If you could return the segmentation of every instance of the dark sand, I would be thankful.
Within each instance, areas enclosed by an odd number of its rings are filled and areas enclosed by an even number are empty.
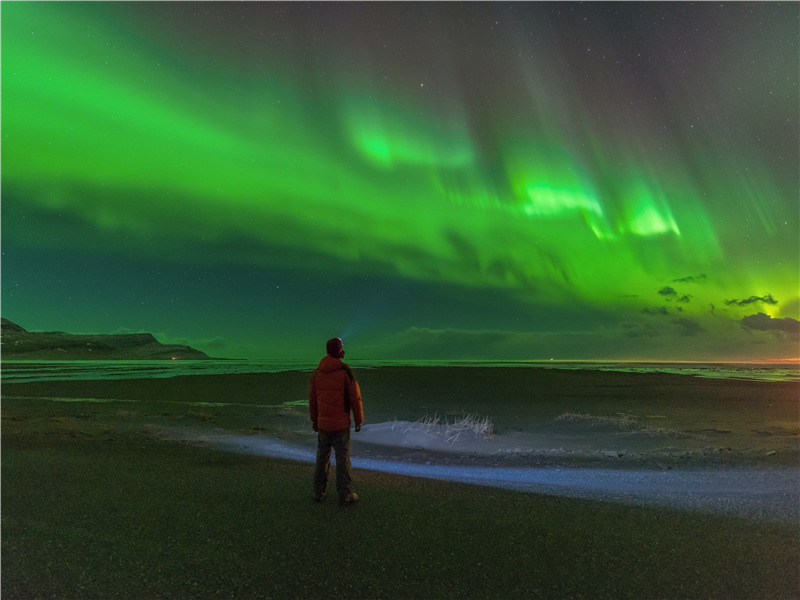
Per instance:
[[[219,450],[212,440],[243,439],[313,452],[314,441],[304,404],[309,372],[180,378],[3,384],[3,597],[231,597],[301,597],[317,595],[323,589],[296,574],[248,588],[264,560],[294,568],[319,560],[312,549],[289,544],[293,556],[258,544],[259,561],[233,573],[219,590],[210,590],[205,567],[181,567],[183,559],[156,558],[151,549],[108,550],[131,543],[98,510],[110,510],[119,516],[151,509],[146,535],[184,559],[201,541],[189,530],[171,542],[174,522],[185,524],[184,510],[196,511],[198,532],[209,519],[226,521],[231,538],[274,537],[275,533],[250,530],[251,521],[232,515],[220,506],[182,495],[185,485],[203,497],[201,472],[234,495],[218,501],[260,507],[302,530],[318,518],[295,505],[360,522],[355,560],[368,567],[360,585],[345,577],[335,560],[318,575],[341,586],[328,596],[394,597],[678,597],[735,598],[798,597],[798,548],[796,512],[772,522],[687,509],[681,502],[653,507],[621,506],[602,497],[566,498],[532,487],[525,493],[432,481],[356,468],[355,475],[362,502],[348,518],[332,507],[307,506],[311,465]],[[519,368],[408,368],[358,369],[368,425],[352,439],[355,464],[412,464],[423,470],[453,467],[580,473],[697,473],[789,474],[795,483],[800,454],[798,383],[715,380],[676,375],[543,370]],[[449,443],[438,429],[422,432],[412,423],[428,415],[452,422],[466,412],[490,417],[494,427],[492,439],[464,436]],[[216,539],[205,541],[218,566],[251,560]],[[119,555],[142,555],[136,566],[108,565],[105,557]],[[280,488],[263,489],[262,469],[274,473]],[[138,579],[143,563],[149,569],[163,568],[148,584]],[[286,526],[258,517],[260,526],[280,530]],[[412,585],[397,568],[418,572]],[[96,557],[92,545],[99,539],[106,554]],[[90,545],[77,550],[69,545],[78,537]],[[132,490],[129,499],[104,484]],[[82,498],[95,508],[81,518]],[[121,568],[118,579],[96,571]],[[517,530],[531,538],[521,551]],[[552,553],[562,556],[558,568],[552,564]],[[78,565],[64,557],[78,551]],[[484,574],[486,568],[517,571]],[[461,578],[445,586],[439,578]],[[615,563],[609,571],[596,561]],[[254,541],[242,542],[252,554]]]

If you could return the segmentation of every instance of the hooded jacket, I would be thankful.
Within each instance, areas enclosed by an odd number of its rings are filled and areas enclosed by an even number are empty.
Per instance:
[[[350,416],[351,409],[356,424],[360,425],[363,421],[363,408],[360,388],[348,365],[339,358],[326,355],[320,362],[317,368],[312,374],[309,391],[309,406],[311,422],[321,430],[328,431],[338,431],[350,428],[351,423]]]

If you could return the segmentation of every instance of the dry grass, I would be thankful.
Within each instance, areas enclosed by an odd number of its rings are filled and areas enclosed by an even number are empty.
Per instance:
[[[490,440],[493,436],[493,425],[489,417],[481,417],[472,413],[468,414],[464,413],[451,424],[445,419],[445,436],[448,442],[452,443],[458,440],[463,434],[472,434],[485,440]]]
[[[453,444],[467,435],[473,435],[486,441],[493,437],[493,425],[491,420],[488,416],[484,417],[474,414],[463,413],[455,418],[452,422],[445,416],[443,422],[435,412],[433,417],[427,415],[411,423],[401,423],[396,420],[391,429],[402,428],[403,433],[413,430],[444,437],[448,443]]]
[[[638,419],[622,415],[616,416],[611,416],[593,415],[585,413],[578,413],[566,412],[555,418],[556,421],[579,422],[587,423],[591,425],[609,425],[625,431],[639,432],[652,437],[662,436],[667,437],[686,437],[685,433],[676,430],[672,430],[658,427],[654,427],[646,423],[642,423]]]

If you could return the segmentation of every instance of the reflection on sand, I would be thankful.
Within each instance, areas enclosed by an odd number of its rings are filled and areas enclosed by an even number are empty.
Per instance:
[[[441,441],[432,436],[406,435],[396,426],[397,436],[391,436],[393,422],[365,426],[357,444],[369,444],[380,438],[383,445],[395,444],[406,447],[423,442],[417,449],[430,451],[429,460],[423,463],[385,457],[378,459],[353,455],[352,464],[356,468],[387,472],[395,474],[511,489],[532,493],[591,499],[630,504],[656,505],[691,510],[721,513],[763,520],[793,523],[800,523],[800,469],[791,467],[775,468],[697,468],[664,470],[653,468],[506,467],[473,465],[453,465],[437,459],[436,450],[441,449]],[[185,442],[207,444],[229,451],[260,455],[309,463],[315,460],[314,438],[310,436],[303,442],[291,442],[269,437],[238,435],[216,431],[184,430],[161,431],[157,434]],[[474,440],[461,445],[460,453],[488,451],[501,441],[493,441],[493,446],[482,446],[480,441]]]

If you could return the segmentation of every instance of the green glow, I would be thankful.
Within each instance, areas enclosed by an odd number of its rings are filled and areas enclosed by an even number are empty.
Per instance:
[[[292,57],[270,56],[258,73],[246,74],[223,62],[200,71],[192,59],[141,40],[145,32],[119,18],[113,7],[88,4],[3,3],[3,187],[50,214],[68,213],[97,231],[132,237],[141,253],[158,253],[159,242],[167,237],[187,257],[208,242],[235,241],[243,246],[242,255],[206,256],[197,260],[271,263],[278,250],[297,254],[304,267],[315,268],[320,256],[417,281],[435,281],[475,288],[497,288],[534,302],[563,303],[575,298],[602,307],[622,305],[633,315],[659,301],[657,291],[678,277],[714,272],[703,285],[692,289],[693,303],[681,307],[685,315],[706,313],[720,299],[772,293],[781,303],[759,308],[774,317],[799,317],[796,197],[787,199],[786,187],[770,181],[771,168],[752,157],[745,168],[726,146],[685,150],[668,135],[652,143],[656,133],[621,122],[612,134],[588,116],[587,103],[553,73],[518,70],[532,102],[530,112],[512,123],[502,95],[472,122],[464,98],[421,100],[422,89],[390,94],[368,83],[374,73],[347,73],[348,89],[332,81],[311,93],[291,68],[278,66]],[[739,236],[745,230],[765,244],[749,244]],[[13,239],[22,232],[3,231]]]
[[[619,226],[634,234],[644,236],[658,235],[668,233],[672,233],[680,237],[680,232],[674,220],[664,195],[653,189],[644,178],[635,178],[626,189],[626,196],[629,200],[625,209],[626,214]]]
[[[419,118],[419,110],[405,112],[401,106],[394,106],[388,101],[374,100],[366,93],[342,99],[342,122],[350,135],[351,143],[367,161],[379,167],[388,169],[405,165],[432,165],[445,168],[460,168],[474,166],[474,157],[468,137],[456,128],[443,126],[442,120]]]

